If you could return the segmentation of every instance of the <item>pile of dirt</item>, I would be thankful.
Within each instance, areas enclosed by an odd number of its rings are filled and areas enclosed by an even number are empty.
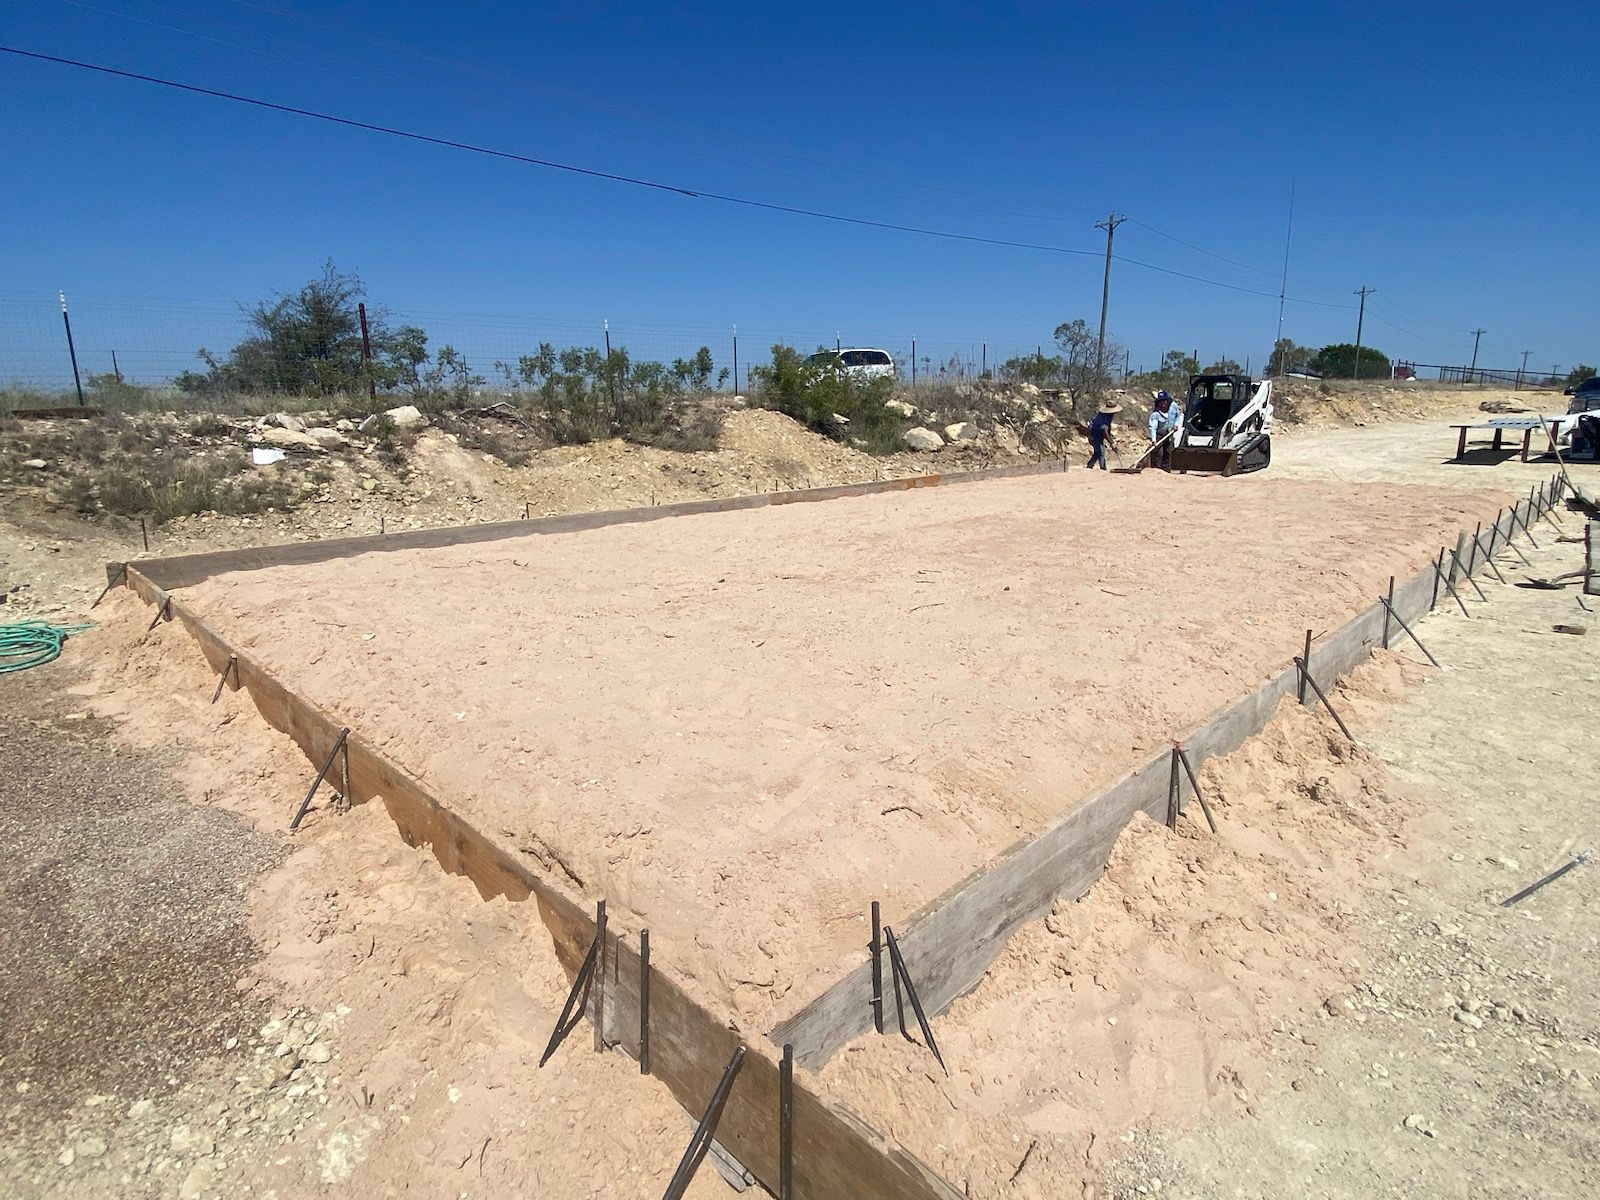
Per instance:
[[[1314,381],[1285,379],[1274,382],[1274,406],[1278,420],[1291,432],[1297,428],[1359,427],[1382,423],[1451,416],[1480,409],[1484,411],[1565,410],[1566,399],[1553,390],[1487,388],[1416,381]]]
[[[1147,1125],[1176,1127],[1219,1107],[1247,1110],[1256,1102],[1274,1021],[1295,1014],[1342,1018],[1359,965],[1351,956],[1350,923],[1369,863],[1395,846],[1414,803],[1394,789],[1376,759],[1346,743],[1327,719],[1287,699],[1265,731],[1232,755],[1204,763],[1200,780],[1221,826],[1212,836],[1192,802],[1175,832],[1137,814],[1116,843],[1104,874],[1081,900],[1057,902],[1049,914],[1013,935],[979,987],[937,1020],[934,1033],[951,1075],[943,1075],[927,1050],[895,1035],[857,1038],[820,1072],[827,1090],[871,1123],[899,1139],[970,1197],[1092,1196],[1101,1165],[1118,1152],[1123,1131]],[[1389,661],[1379,671],[1418,673]]]

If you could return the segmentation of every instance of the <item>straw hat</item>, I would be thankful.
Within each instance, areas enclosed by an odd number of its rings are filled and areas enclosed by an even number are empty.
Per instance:
[[[1099,405],[1098,412],[1102,414],[1115,414],[1121,412],[1121,406],[1108,398]]]

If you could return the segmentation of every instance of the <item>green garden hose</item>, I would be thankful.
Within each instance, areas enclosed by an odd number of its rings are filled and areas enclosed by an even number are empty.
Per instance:
[[[17,672],[48,663],[59,657],[67,636],[92,628],[89,624],[54,625],[44,622],[21,622],[0,626],[0,674]]]

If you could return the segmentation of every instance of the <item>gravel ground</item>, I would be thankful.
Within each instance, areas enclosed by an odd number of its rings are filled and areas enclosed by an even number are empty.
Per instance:
[[[234,813],[189,803],[155,760],[112,747],[103,726],[64,709],[70,668],[62,662],[0,680],[0,788],[6,820],[0,831],[0,1062],[0,1176],[25,1193],[75,1145],[74,1155],[104,1153],[96,1119],[177,1087],[232,1038],[261,1024],[262,1009],[235,985],[256,952],[246,926],[246,890],[284,851],[283,839],[251,831]]]

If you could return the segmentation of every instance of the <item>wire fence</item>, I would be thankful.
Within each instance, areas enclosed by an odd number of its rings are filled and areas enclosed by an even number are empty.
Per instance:
[[[543,346],[626,351],[633,362],[691,359],[702,346],[710,352],[712,387],[733,392],[750,386],[750,368],[769,363],[774,345],[792,346],[803,355],[822,349],[871,348],[886,351],[903,386],[919,386],[968,381],[1003,372],[1007,363],[1060,353],[1048,334],[1032,338],[913,333],[797,325],[782,327],[733,323],[717,329],[695,324],[529,315],[484,314],[372,307],[372,317],[390,330],[411,325],[425,332],[431,358],[448,346],[487,391],[514,386],[519,360]],[[149,387],[167,386],[187,372],[203,372],[202,349],[221,359],[252,332],[244,306],[222,301],[111,296],[73,297],[70,304],[71,354],[62,309],[54,296],[0,295],[0,387],[69,393],[74,387],[72,352],[84,382],[102,375]],[[1105,367],[1114,380],[1157,368],[1166,349],[1128,350],[1118,346]],[[1246,367],[1253,356],[1219,353],[1201,362],[1230,360]]]
[[[784,327],[737,324],[714,328],[696,324],[529,315],[486,314],[373,307],[372,317],[392,331],[410,325],[425,332],[431,362],[448,346],[483,391],[507,390],[519,384],[518,362],[543,346],[626,351],[633,363],[690,360],[705,346],[711,359],[710,387],[731,393],[750,387],[750,369],[770,362],[773,345],[791,346],[804,355],[820,349],[874,348],[888,353],[902,386],[933,386],[1007,374],[1006,364],[1059,353],[1048,335],[1031,338],[915,333],[795,325]],[[70,331],[55,295],[0,295],[0,388],[68,394],[74,389],[73,353],[84,384],[101,375],[148,387],[169,387],[186,372],[203,372],[202,349],[221,359],[252,332],[245,306],[228,301],[104,295],[71,298]],[[1109,354],[1105,370],[1115,383],[1159,369],[1164,358],[1177,352],[1200,369],[1228,362],[1246,373],[1262,372],[1267,354],[1200,347],[1117,347]],[[1531,364],[1512,370],[1395,361],[1396,368],[1447,382],[1509,387],[1538,386],[1567,379],[1568,366]]]

